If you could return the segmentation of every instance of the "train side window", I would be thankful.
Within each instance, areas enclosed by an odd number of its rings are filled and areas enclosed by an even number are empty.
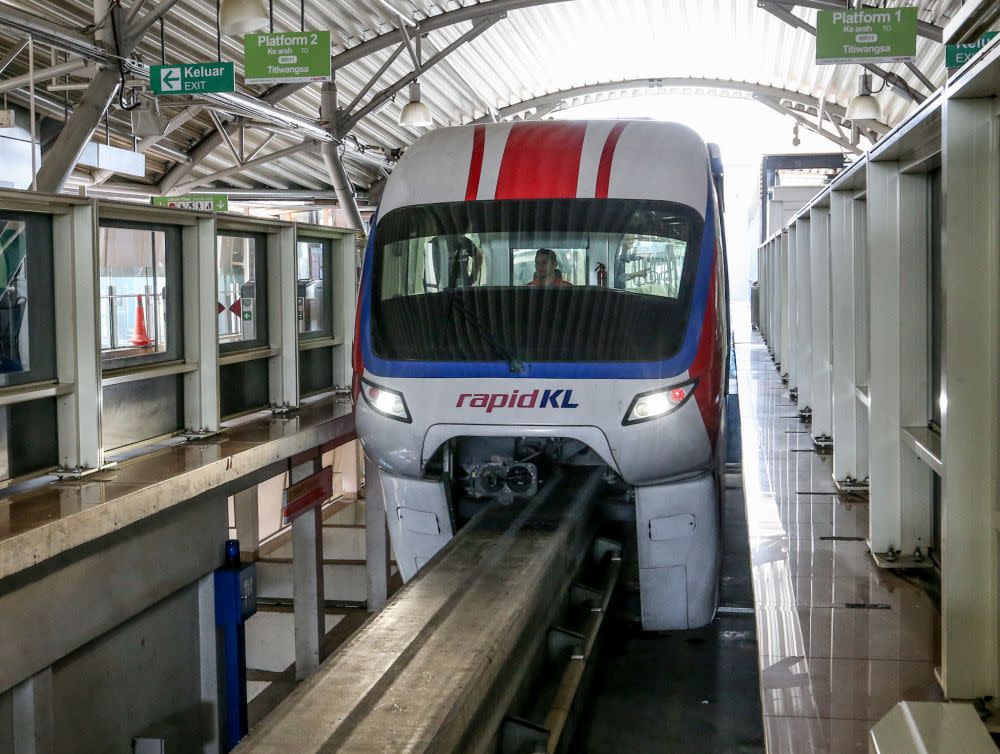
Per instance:
[[[52,379],[55,375],[55,348],[52,257],[52,232],[49,217],[0,213],[0,386],[10,386]]]
[[[333,308],[332,273],[332,246],[329,239],[315,238],[300,238],[297,243],[296,265],[298,290],[297,294],[298,320],[298,330],[300,339],[333,336],[332,315]]]
[[[99,237],[101,344],[102,362],[105,368],[118,368],[179,359],[182,353],[181,312],[183,303],[181,285],[181,245],[179,228],[172,226],[105,221],[101,224]]]
[[[217,239],[218,327],[220,351],[242,350],[267,345],[267,298],[266,237],[262,234],[227,232],[219,234]]]

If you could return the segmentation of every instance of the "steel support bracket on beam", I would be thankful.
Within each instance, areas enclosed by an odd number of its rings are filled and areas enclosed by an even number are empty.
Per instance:
[[[507,716],[500,725],[498,753],[503,754],[540,754],[547,751],[549,732],[545,727],[532,722],[511,716]]]

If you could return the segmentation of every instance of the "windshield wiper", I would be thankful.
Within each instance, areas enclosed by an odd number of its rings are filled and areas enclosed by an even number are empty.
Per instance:
[[[448,313],[449,319],[453,308],[458,310],[466,320],[476,328],[487,342],[501,358],[506,361],[511,373],[521,373],[524,369],[524,364],[507,350],[502,344],[498,342],[489,329],[484,326],[477,316],[468,310],[459,298],[457,289],[448,289],[449,307]]]

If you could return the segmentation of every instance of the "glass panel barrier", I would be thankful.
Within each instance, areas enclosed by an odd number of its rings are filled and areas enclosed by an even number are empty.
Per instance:
[[[327,278],[331,270],[330,264],[331,244],[327,239],[302,239],[297,242],[297,254],[296,261],[298,285],[297,301],[298,309],[298,330],[301,337],[316,337],[332,335],[331,315],[332,311],[332,287]]]
[[[217,236],[217,305],[219,342],[222,350],[235,350],[264,345],[266,341],[266,313],[267,309],[265,291],[266,240],[264,236],[229,233]]]
[[[135,227],[107,224],[100,227],[100,300],[102,361],[107,365],[118,367],[136,363],[177,358],[180,352],[180,285],[170,285],[180,277],[179,254],[179,232],[173,228],[147,226]]]
[[[26,223],[22,221],[11,220],[2,223],[0,230],[0,373],[16,373],[25,372],[31,369],[30,329],[27,325],[27,313],[29,297]]]

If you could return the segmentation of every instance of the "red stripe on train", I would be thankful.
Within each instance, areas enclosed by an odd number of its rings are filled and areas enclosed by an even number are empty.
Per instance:
[[[474,127],[472,155],[466,193],[466,201],[473,201],[477,198],[482,169],[485,140],[485,126],[479,125]]]
[[[719,344],[718,317],[719,296],[717,276],[717,263],[718,247],[713,258],[709,293],[697,350],[689,370],[690,376],[700,378],[694,396],[703,419],[711,444],[715,447],[719,431],[722,407],[722,396],[721,373],[725,344]]]
[[[628,123],[617,123],[612,129],[607,138],[603,148],[599,163],[596,186],[595,198],[604,199],[608,197],[611,170],[613,158],[618,140]]]
[[[499,172],[495,199],[575,198],[583,145],[587,124],[571,122],[561,123],[547,122],[543,124],[533,123],[520,123],[513,126],[508,137]]]

